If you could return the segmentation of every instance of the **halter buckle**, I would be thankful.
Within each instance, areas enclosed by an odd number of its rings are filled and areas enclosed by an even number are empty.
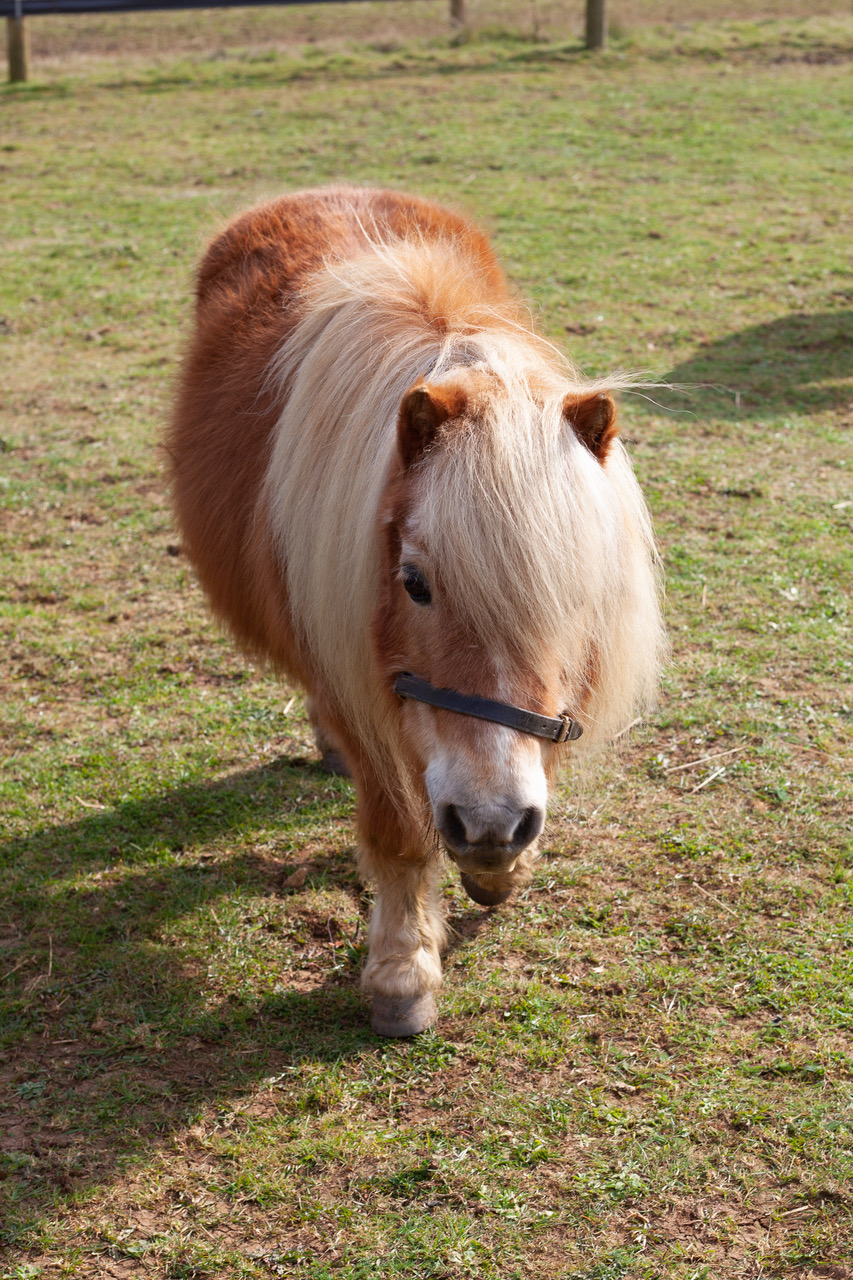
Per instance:
[[[555,736],[554,741],[558,744],[576,740],[581,736],[582,729],[579,723],[571,718],[569,715],[565,713],[557,717],[561,722],[561,727],[557,732]]]

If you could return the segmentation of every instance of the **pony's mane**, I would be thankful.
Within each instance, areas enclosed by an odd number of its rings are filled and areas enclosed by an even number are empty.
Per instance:
[[[380,545],[377,519],[394,456],[398,411],[404,393],[421,375],[436,384],[463,370],[482,371],[493,390],[473,425],[422,458],[415,481],[418,535],[442,569],[443,588],[474,630],[510,652],[555,654],[569,688],[579,688],[595,666],[595,693],[585,715],[584,747],[612,737],[645,706],[653,694],[662,648],[656,560],[647,511],[626,454],[617,441],[602,468],[563,419],[564,396],[629,385],[632,379],[585,380],[533,327],[529,313],[485,283],[476,257],[452,239],[379,239],[374,233],[364,253],[318,271],[300,301],[300,317],[271,371],[286,398],[267,475],[265,497],[286,576],[292,618],[362,742],[376,742],[373,764],[393,791],[411,790],[397,770],[393,716],[377,726],[377,714],[388,705],[371,653],[370,624],[377,602]],[[471,567],[489,565],[487,583]]]

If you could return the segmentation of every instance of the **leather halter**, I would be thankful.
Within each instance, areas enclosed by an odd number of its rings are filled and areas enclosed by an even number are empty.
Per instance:
[[[461,694],[449,689],[438,688],[407,672],[397,675],[394,690],[401,698],[410,698],[440,708],[489,721],[558,743],[577,740],[581,735],[583,726],[566,714],[556,717],[548,717],[509,704]]]

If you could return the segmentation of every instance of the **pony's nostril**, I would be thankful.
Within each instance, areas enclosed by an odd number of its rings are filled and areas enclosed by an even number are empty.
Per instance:
[[[521,811],[504,809],[484,814],[449,803],[441,807],[437,823],[438,829],[450,848],[459,852],[481,850],[506,851],[500,856],[516,855],[533,842],[540,833],[544,824],[544,811],[538,807],[532,806]]]
[[[515,829],[512,839],[512,847],[519,850],[526,848],[542,831],[544,824],[544,811],[537,807],[530,807],[525,810],[520,821]]]
[[[468,833],[456,806],[452,804],[448,804],[443,807],[439,829],[452,848],[460,849],[468,845]]]

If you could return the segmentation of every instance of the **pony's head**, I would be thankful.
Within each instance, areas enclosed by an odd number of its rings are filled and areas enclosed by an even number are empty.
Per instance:
[[[374,642],[386,680],[405,670],[442,689],[519,707],[546,717],[570,716],[582,726],[586,747],[622,728],[655,684],[661,640],[654,556],[644,505],[616,433],[613,400],[599,387],[569,386],[551,371],[511,341],[481,360],[471,351],[467,363],[432,372],[405,393],[398,417],[396,465],[383,509],[384,536],[381,596],[373,624]],[[406,751],[424,781],[435,826],[452,858],[468,875],[506,875],[537,839],[543,827],[549,782],[574,746],[409,699],[399,709]]]

